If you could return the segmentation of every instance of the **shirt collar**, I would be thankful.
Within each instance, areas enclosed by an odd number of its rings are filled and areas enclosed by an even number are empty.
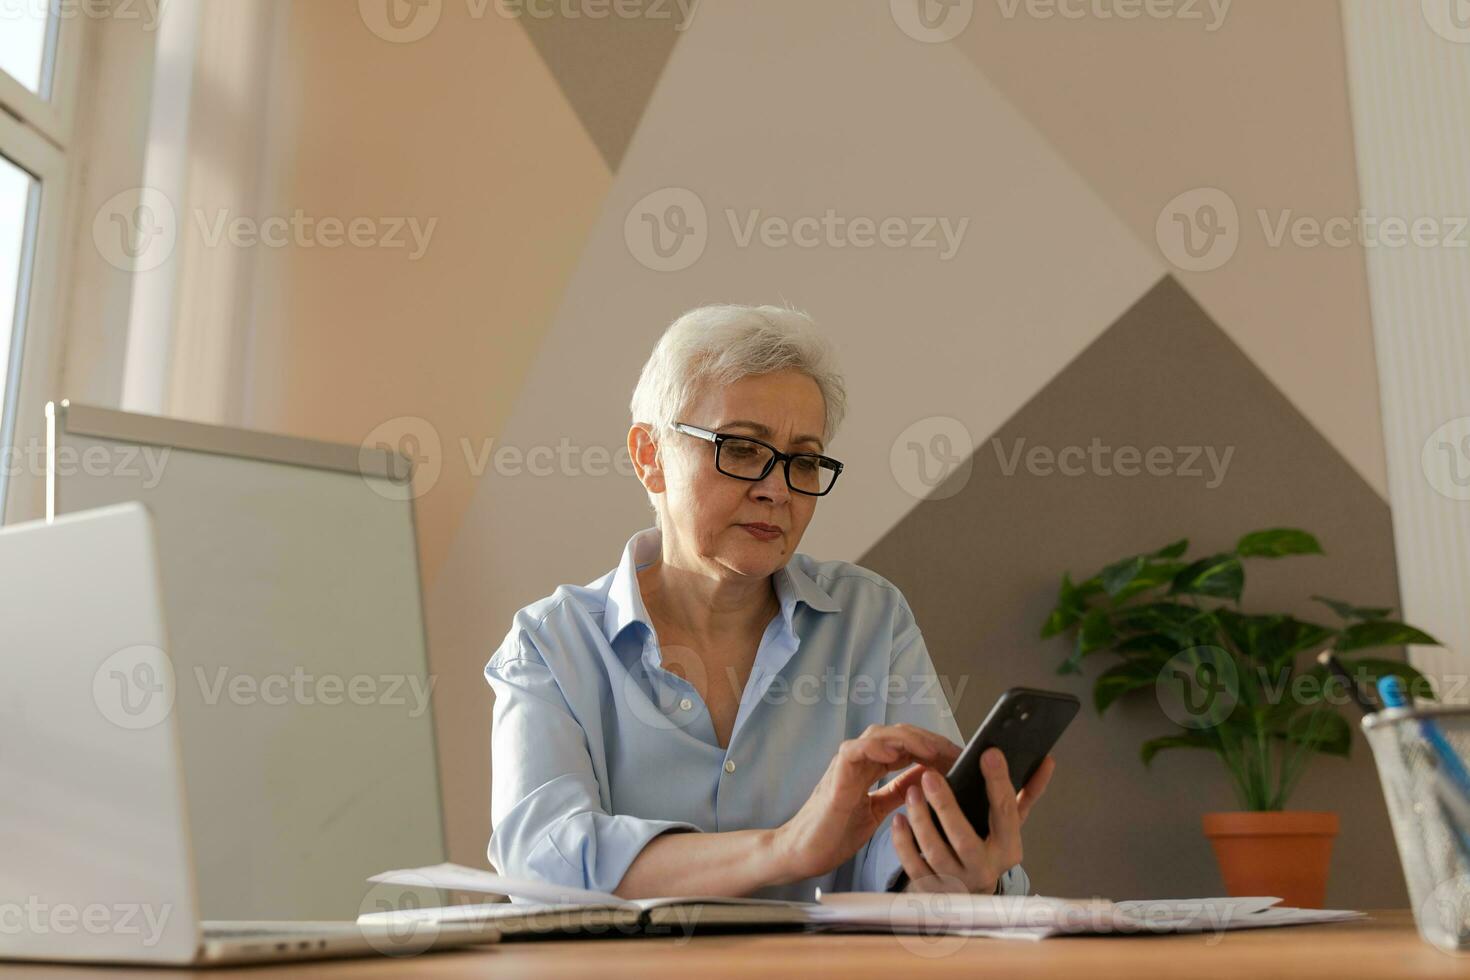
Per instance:
[[[662,535],[660,528],[652,527],[638,532],[629,539],[609,585],[604,612],[604,632],[610,644],[632,623],[640,623],[652,634],[653,628],[639,589],[637,571],[655,560],[661,552]],[[774,573],[773,581],[786,629],[794,633],[793,618],[797,603],[802,603],[819,612],[837,612],[842,607],[792,560],[785,565]]]

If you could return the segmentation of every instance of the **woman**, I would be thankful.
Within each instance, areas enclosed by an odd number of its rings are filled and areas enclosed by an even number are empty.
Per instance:
[[[883,890],[903,868],[913,889],[1026,894],[1019,829],[1055,769],[1050,758],[1018,796],[1011,787],[1001,752],[987,752],[981,766],[993,804],[987,840],[970,828],[942,776],[960,753],[959,734],[912,613],[900,590],[873,572],[842,561],[817,561],[796,551],[821,497],[833,489],[842,466],[825,452],[844,412],[845,395],[830,352],[802,313],[771,307],[716,306],[692,310],[670,325],[645,366],[633,396],[628,450],[655,511],[655,526],[631,537],[616,568],[585,587],[565,586],[523,609],[485,670],[494,692],[491,862],[502,872],[637,898],[661,895],[750,895],[811,900],[816,885],[827,891]]]

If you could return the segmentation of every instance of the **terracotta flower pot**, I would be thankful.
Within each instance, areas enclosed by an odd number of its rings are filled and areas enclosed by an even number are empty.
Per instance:
[[[1229,896],[1281,896],[1284,907],[1323,908],[1332,845],[1339,828],[1338,815],[1327,811],[1275,811],[1217,812],[1203,815],[1203,831],[1212,844]]]

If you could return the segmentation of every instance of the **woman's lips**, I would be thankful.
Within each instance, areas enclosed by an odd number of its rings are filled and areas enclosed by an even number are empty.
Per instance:
[[[753,536],[760,540],[773,540],[781,536],[782,533],[780,529],[772,525],[757,523],[738,525]]]

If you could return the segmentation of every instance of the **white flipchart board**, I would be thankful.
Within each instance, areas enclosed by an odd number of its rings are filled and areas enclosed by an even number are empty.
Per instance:
[[[209,919],[355,919],[369,897],[368,874],[444,861],[445,850],[411,493],[391,472],[403,459],[385,449],[349,447],[61,403],[48,409],[48,512],[70,513],[130,500],[142,501],[154,515],[177,700],[202,918]],[[76,615],[88,615],[87,596],[77,596]]]

